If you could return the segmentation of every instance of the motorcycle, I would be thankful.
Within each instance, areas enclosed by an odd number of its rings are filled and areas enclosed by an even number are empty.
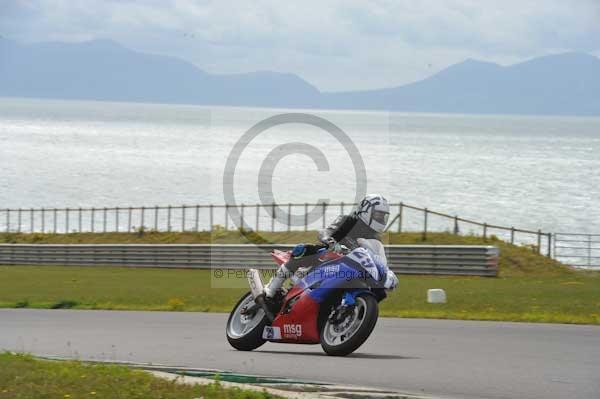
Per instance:
[[[243,351],[252,351],[267,342],[305,344],[320,344],[327,355],[344,356],[356,351],[367,339],[375,327],[378,317],[378,303],[386,297],[385,283],[387,268],[376,260],[367,249],[360,247],[346,253],[335,250],[324,251],[319,257],[319,263],[304,271],[300,270],[292,277],[293,286],[287,291],[283,290],[272,299],[266,301],[263,292],[263,284],[258,270],[250,269],[246,272],[251,291],[243,295],[230,314],[226,328],[227,339],[233,348]],[[279,267],[290,259],[291,251],[274,250],[271,254]]]

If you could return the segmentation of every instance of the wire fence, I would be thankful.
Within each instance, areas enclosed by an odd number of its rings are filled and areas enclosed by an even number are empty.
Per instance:
[[[541,230],[533,230],[517,228],[513,226],[504,226],[471,220],[454,215],[439,212],[428,209],[402,203],[393,204],[392,208],[397,207],[396,215],[389,223],[388,230],[400,232],[421,232],[425,239],[429,232],[450,232],[454,234],[472,235],[481,236],[485,239],[493,235],[512,244],[521,244],[530,245],[532,249],[549,257],[552,255],[552,234]]]
[[[566,233],[555,233],[553,237],[553,250],[554,258],[575,267],[594,269],[600,267],[600,234]]]
[[[141,207],[106,207],[4,209],[0,211],[0,231],[8,233],[29,233],[130,232],[145,230],[172,232],[186,232],[213,231],[218,229],[233,230],[241,227],[256,231],[304,231],[324,228],[339,215],[348,213],[355,205],[354,203],[321,203],[251,204],[243,204],[236,207],[225,204],[213,204]],[[428,233],[435,232],[476,235],[487,238],[493,235],[510,243],[531,245],[533,250],[551,257],[553,246],[551,233],[480,222],[411,205],[400,202],[391,204],[391,218],[388,225],[388,232],[420,232],[425,239]]]

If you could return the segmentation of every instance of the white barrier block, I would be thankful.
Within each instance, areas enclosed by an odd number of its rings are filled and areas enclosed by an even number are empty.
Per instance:
[[[427,299],[428,303],[446,303],[447,300],[445,291],[442,289],[429,289],[427,292]]]

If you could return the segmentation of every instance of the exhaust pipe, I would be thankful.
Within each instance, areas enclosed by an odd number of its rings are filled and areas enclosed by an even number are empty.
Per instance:
[[[259,270],[255,269],[249,269],[247,273],[247,277],[253,297],[255,300],[264,293],[264,286],[260,276]]]
[[[251,293],[254,299],[255,303],[262,307],[266,315],[271,323],[274,319],[274,315],[269,309],[265,302],[264,290],[264,286],[258,270],[256,269],[249,269],[247,273],[247,277],[249,285],[250,285]]]

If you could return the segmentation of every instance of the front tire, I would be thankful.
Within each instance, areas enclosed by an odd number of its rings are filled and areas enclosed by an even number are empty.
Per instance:
[[[263,331],[268,322],[265,312],[262,308],[257,309],[253,316],[240,314],[242,310],[250,307],[255,304],[252,294],[248,292],[241,298],[235,306],[228,319],[226,329],[226,333],[228,341],[233,348],[243,351],[251,351],[261,346],[266,342],[262,337]]]
[[[378,318],[378,302],[371,294],[361,294],[356,297],[356,302],[352,313],[341,322],[335,324],[328,319],[323,322],[321,327],[320,336],[321,345],[323,349],[328,355],[335,356],[345,356],[353,352],[361,346],[368,338],[376,325]],[[331,313],[335,310],[331,308]]]

